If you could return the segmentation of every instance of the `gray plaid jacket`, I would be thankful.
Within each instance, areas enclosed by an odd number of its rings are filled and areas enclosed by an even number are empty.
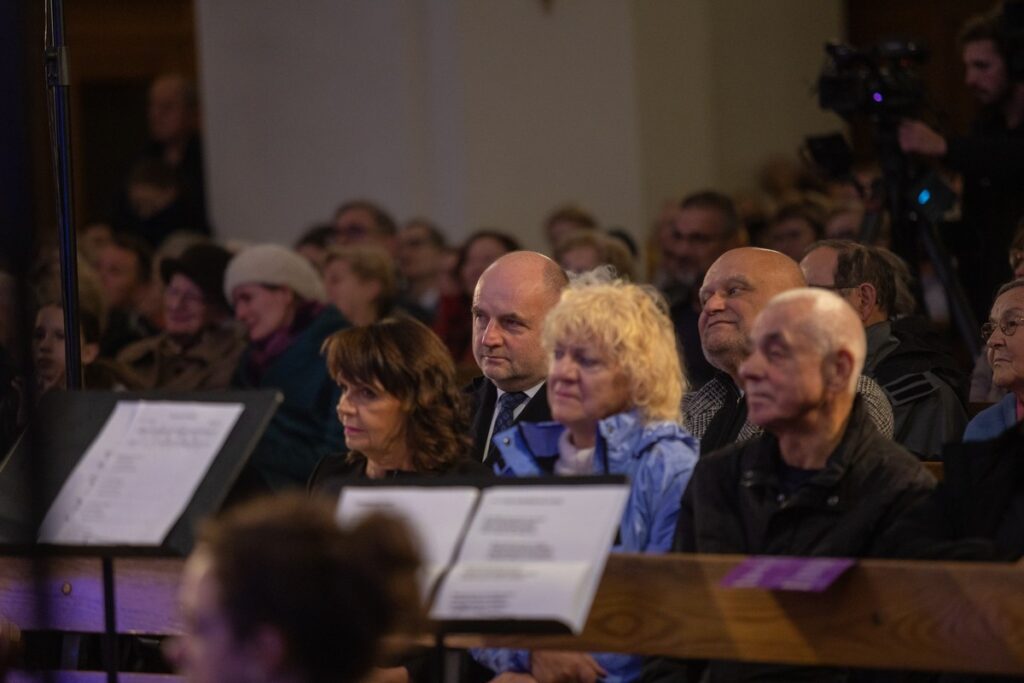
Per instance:
[[[686,429],[698,439],[702,438],[715,415],[723,407],[729,392],[724,382],[731,381],[724,375],[718,374],[698,390],[685,395],[682,403],[683,422]],[[894,432],[894,423],[892,407],[885,393],[875,381],[861,374],[856,388],[862,398],[869,417],[883,436],[891,439]],[[737,442],[745,441],[763,434],[763,429],[747,421],[741,428],[737,438]]]

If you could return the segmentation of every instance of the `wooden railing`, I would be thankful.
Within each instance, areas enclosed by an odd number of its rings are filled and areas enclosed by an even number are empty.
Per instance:
[[[614,555],[609,558],[586,628],[580,636],[449,636],[446,642],[454,648],[481,645],[628,652],[650,655],[787,663],[1024,675],[1024,568],[1013,565],[866,560],[860,562],[822,594],[720,588],[719,581],[743,558],[736,556],[692,555],[652,556]],[[40,601],[28,561],[6,557],[0,561],[0,611],[24,630],[50,630],[98,633],[103,631],[100,561],[91,559],[62,559],[50,561],[50,576],[42,584],[50,609],[44,614],[37,607]],[[175,600],[181,560],[124,559],[115,561],[117,624],[120,633],[171,634],[181,631]]]

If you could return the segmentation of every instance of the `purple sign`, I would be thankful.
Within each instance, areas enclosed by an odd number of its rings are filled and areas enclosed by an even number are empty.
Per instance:
[[[808,592],[822,592],[835,582],[838,577],[855,564],[855,560],[850,558],[821,558],[762,556],[751,556],[732,569],[721,581],[719,585],[724,588],[756,588],[768,590],[778,590]]]

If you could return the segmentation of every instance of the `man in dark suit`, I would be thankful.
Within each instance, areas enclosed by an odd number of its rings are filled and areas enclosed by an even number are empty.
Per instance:
[[[551,420],[544,384],[548,368],[548,357],[541,343],[541,332],[546,314],[558,302],[562,289],[569,283],[566,275],[554,261],[536,252],[520,251],[507,254],[493,263],[479,278],[473,298],[473,353],[483,375],[467,388],[472,395],[473,417],[472,421],[473,457],[490,465],[499,454],[490,444],[492,436],[521,420],[530,422]]]

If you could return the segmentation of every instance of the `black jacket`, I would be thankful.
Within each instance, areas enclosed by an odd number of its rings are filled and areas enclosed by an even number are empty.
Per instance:
[[[904,556],[916,558],[984,560],[989,559],[1015,560],[1024,555],[1024,422],[989,441],[948,444],[943,453],[944,480],[921,506],[899,523],[899,534]]]
[[[486,462],[484,458],[484,451],[497,400],[497,387],[486,377],[481,376],[474,379],[463,391],[470,396],[471,406],[471,420],[470,435],[473,441],[470,455],[471,459],[489,465],[493,463],[497,449],[490,449]],[[548,403],[545,384],[525,406],[514,422],[544,422],[552,419]]]
[[[822,470],[813,475],[787,497],[780,486],[781,458],[777,439],[770,434],[720,450],[700,459],[685,493],[677,531],[677,547],[684,552],[851,557],[888,556],[893,543],[889,531],[903,514],[926,497],[936,482],[913,455],[878,433],[858,398],[842,439]],[[783,680],[848,681],[847,671],[729,662],[713,662],[709,664],[710,681]],[[674,680],[691,680],[677,670]]]

